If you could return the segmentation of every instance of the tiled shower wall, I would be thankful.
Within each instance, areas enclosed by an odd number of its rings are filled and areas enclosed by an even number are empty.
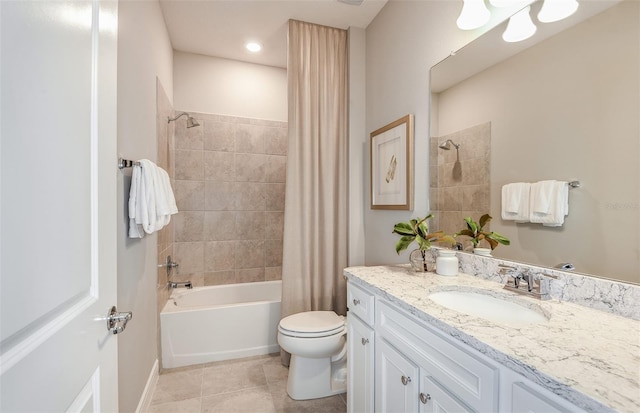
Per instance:
[[[435,216],[430,225],[430,229],[439,229],[448,234],[453,234],[466,227],[463,218],[470,216],[478,221],[481,215],[489,212],[490,202],[490,159],[491,123],[489,122],[444,136],[431,138],[430,149],[431,180],[430,185],[431,211]],[[449,139],[460,145],[458,152],[452,145],[449,151],[438,148],[439,144],[444,143]]]
[[[180,281],[190,280],[196,286],[260,281],[281,279],[282,248],[287,140],[287,123],[283,122],[198,113],[190,113],[200,123],[200,127],[186,128],[186,119],[180,117],[175,126],[175,173],[174,190],[179,213],[174,216],[174,258],[180,265],[173,279]]]

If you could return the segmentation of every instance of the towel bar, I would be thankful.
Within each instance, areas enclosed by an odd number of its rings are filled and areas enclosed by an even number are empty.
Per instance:
[[[127,168],[135,166],[139,166],[140,164],[139,162],[125,159],[123,158],[119,158],[118,163],[118,168],[120,169]]]

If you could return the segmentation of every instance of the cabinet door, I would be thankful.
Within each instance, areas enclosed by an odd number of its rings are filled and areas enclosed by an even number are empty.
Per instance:
[[[375,396],[375,411],[383,413],[405,413],[418,412],[418,391],[419,371],[417,366],[407,359],[392,346],[384,340],[377,340],[375,349],[376,359]]]
[[[420,392],[418,396],[420,402],[420,413],[442,413],[451,412],[460,413],[475,412],[456,398],[435,382],[428,376],[422,374],[420,381]]]
[[[348,381],[348,413],[368,413],[373,412],[374,398],[374,334],[373,330],[362,322],[357,316],[350,314],[347,319],[348,355],[347,359],[349,364]]]
[[[554,395],[545,396],[527,386],[521,382],[517,382],[513,384],[512,391],[512,407],[511,412],[516,413],[568,413],[571,411],[578,412],[578,410],[564,408],[560,405],[561,404],[551,399],[557,399],[558,397]]]

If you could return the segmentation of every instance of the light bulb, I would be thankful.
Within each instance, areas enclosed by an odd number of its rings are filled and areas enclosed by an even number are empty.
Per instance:
[[[537,28],[533,23],[530,16],[530,6],[528,6],[515,14],[510,18],[505,31],[502,36],[504,41],[509,42],[518,42],[526,39],[532,36],[536,32]]]
[[[576,0],[545,0],[537,17],[540,22],[547,23],[558,21],[571,16],[577,10],[579,5]]]
[[[490,12],[486,7],[483,0],[463,0],[463,7],[460,15],[457,20],[457,26],[463,30],[472,30],[480,27],[487,23],[490,17]]]

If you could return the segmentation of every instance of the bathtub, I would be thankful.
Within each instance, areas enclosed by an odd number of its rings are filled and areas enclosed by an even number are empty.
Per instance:
[[[277,329],[280,318],[281,288],[281,281],[262,282],[203,287],[188,289],[178,288],[173,291],[169,300],[160,314],[162,358],[163,368],[172,368],[203,363],[280,352],[277,340]]]

